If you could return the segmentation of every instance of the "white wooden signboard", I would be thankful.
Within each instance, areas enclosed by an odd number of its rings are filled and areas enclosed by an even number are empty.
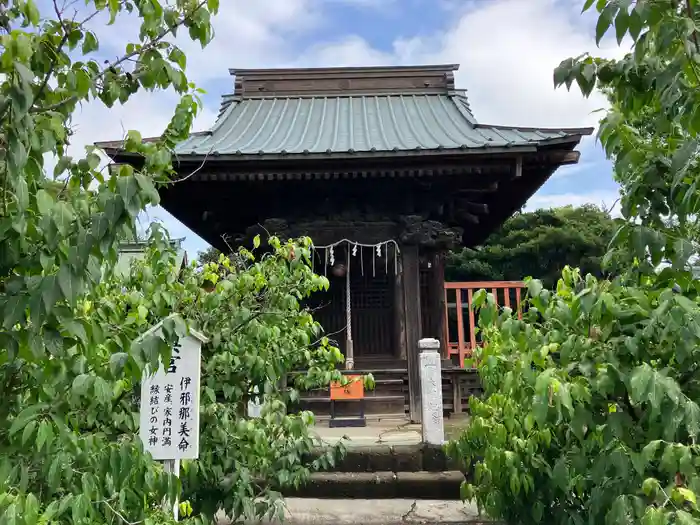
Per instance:
[[[180,338],[173,348],[171,361],[166,368],[162,363],[155,375],[146,370],[142,381],[140,413],[140,437],[146,450],[157,460],[197,459],[199,452],[199,428],[201,349],[202,344],[207,341],[205,337],[190,329],[190,334]],[[149,333],[158,335],[161,325],[156,325]]]

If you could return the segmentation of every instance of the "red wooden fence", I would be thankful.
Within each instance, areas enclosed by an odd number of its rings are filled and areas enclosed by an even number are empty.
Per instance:
[[[475,327],[477,323],[473,305],[473,297],[475,292],[481,289],[485,289],[493,294],[498,304],[517,310],[519,318],[522,314],[521,307],[522,290],[526,284],[519,281],[486,281],[482,282],[445,282],[445,329],[446,353],[445,358],[450,359],[455,355],[459,357],[459,364],[463,368],[465,359],[471,356],[474,348],[480,343],[477,339]],[[454,310],[455,318],[451,319],[450,314]],[[465,315],[469,323],[465,325]],[[456,329],[451,331],[451,325]]]

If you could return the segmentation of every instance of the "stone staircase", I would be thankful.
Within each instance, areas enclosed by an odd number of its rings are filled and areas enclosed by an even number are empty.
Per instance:
[[[420,444],[398,444],[380,443],[373,445],[358,445],[351,442],[343,459],[326,471],[312,474],[309,483],[296,489],[291,487],[282,489],[285,500],[285,518],[283,522],[275,520],[263,521],[263,525],[353,525],[359,523],[366,525],[483,525],[492,522],[479,514],[475,506],[460,501],[460,487],[466,476],[459,462],[445,453],[443,447]],[[327,449],[319,448],[306,459],[310,461],[326,453]],[[233,525],[230,520],[220,514],[217,525]],[[348,429],[356,432],[360,429]]]
[[[460,486],[466,477],[456,460],[449,458],[442,447],[421,444],[409,445],[392,445],[386,444],[373,446],[349,446],[345,458],[327,471],[312,474],[310,483],[298,489],[288,489],[283,491],[284,496],[322,499],[326,498],[373,499],[460,500]],[[315,455],[323,454],[325,450],[318,450]]]

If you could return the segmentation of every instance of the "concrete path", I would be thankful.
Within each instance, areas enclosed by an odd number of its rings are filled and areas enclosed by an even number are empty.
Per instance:
[[[475,506],[454,501],[392,499],[382,500],[365,500],[302,499],[290,498],[285,500],[286,508],[284,525],[420,525],[467,525],[492,524],[491,520],[479,516]],[[279,522],[262,522],[268,525],[275,525]],[[218,524],[223,525],[229,522],[221,520]]]

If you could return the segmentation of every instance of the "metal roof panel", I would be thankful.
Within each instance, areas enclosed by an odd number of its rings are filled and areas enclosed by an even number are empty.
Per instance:
[[[551,140],[575,139],[592,131],[588,129],[538,129],[480,125],[474,118],[465,95],[460,92],[449,95],[417,94],[290,97],[239,99],[228,95],[223,98],[219,117],[209,133],[194,135],[176,147],[178,155],[323,154],[380,151],[440,150],[520,146],[535,146]]]

